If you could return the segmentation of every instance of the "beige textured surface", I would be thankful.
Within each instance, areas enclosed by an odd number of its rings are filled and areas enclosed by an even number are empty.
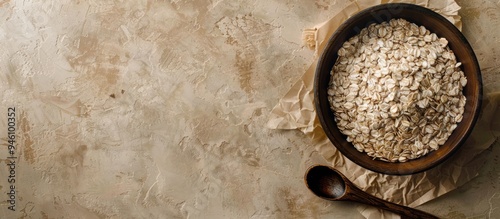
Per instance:
[[[270,110],[310,64],[313,53],[301,44],[301,31],[325,20],[342,6],[326,0],[292,2],[283,0],[233,1],[30,1],[0,1],[0,94],[2,98],[0,124],[0,160],[6,164],[7,107],[15,107],[18,111],[18,138],[16,183],[17,193],[16,212],[11,212],[6,201],[0,203],[0,218],[174,218],[360,218],[356,204],[327,202],[313,196],[304,186],[302,177],[308,165],[325,162],[315,151],[310,141],[297,131],[277,131],[264,128]],[[484,217],[500,217],[500,172],[498,168],[499,146],[498,142],[484,157],[486,163],[479,177],[457,190],[418,208],[449,218]],[[496,74],[500,33],[493,29],[500,24],[500,4],[495,1],[460,1],[465,33],[473,47],[486,46],[491,49],[479,55],[482,66]],[[0,200],[7,200],[7,166],[3,164],[0,173]],[[485,38],[474,38],[474,32],[490,32]],[[496,83],[490,79],[484,83]]]

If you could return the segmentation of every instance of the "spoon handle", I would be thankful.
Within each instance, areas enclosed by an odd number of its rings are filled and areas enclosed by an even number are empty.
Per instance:
[[[437,219],[438,217],[428,213],[419,210],[404,206],[389,202],[369,194],[363,191],[356,187],[350,187],[351,192],[346,192],[346,199],[374,206],[381,209],[390,211],[401,215],[401,218],[411,218],[432,219]]]

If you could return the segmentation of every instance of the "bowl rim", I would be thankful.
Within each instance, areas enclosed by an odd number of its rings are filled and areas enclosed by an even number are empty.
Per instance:
[[[442,163],[455,153],[462,146],[471,133],[478,119],[480,110],[482,105],[483,93],[483,86],[480,67],[475,53],[470,44],[460,30],[453,24],[441,15],[427,8],[418,5],[405,3],[387,3],[370,7],[360,11],[343,22],[334,32],[330,37],[319,58],[316,66],[314,80],[314,104],[320,124],[331,143],[340,151],[342,155],[363,168],[383,174],[396,175],[407,175],[420,173],[435,167]],[[449,152],[427,164],[416,168],[407,169],[403,170],[399,169],[395,170],[390,170],[371,165],[366,165],[362,161],[355,159],[348,154],[343,147],[339,147],[333,142],[335,138],[328,128],[325,116],[321,106],[321,102],[319,96],[320,73],[325,62],[325,57],[329,51],[328,48],[335,44],[335,40],[339,34],[346,30],[350,22],[354,21],[367,13],[372,13],[376,11],[389,10],[392,7],[401,7],[407,9],[419,11],[435,18],[445,25],[450,26],[451,33],[458,37],[460,41],[470,54],[472,60],[471,64],[478,70],[473,73],[477,76],[478,90],[477,103],[472,110],[473,116],[470,125],[466,129],[464,135],[460,136],[460,139]],[[397,166],[398,162],[389,164]],[[328,107],[329,112],[325,113],[332,113],[330,107]],[[379,162],[390,163],[384,161]]]

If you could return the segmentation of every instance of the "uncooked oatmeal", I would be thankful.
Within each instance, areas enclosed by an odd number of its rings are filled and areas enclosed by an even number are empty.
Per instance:
[[[443,145],[462,119],[466,99],[461,90],[468,83],[453,52],[448,46],[448,41],[423,27],[402,19],[395,19],[380,24],[372,24],[344,43],[338,52],[338,58],[332,70],[328,95],[338,128],[354,146],[358,151],[366,153],[373,158],[391,162],[403,162],[423,156]]]

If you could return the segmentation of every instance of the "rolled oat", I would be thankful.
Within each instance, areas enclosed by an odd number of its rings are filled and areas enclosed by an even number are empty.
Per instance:
[[[467,81],[453,52],[449,49],[447,40],[439,37],[424,27],[409,22],[403,19],[395,19],[379,24],[372,24],[344,43],[338,52],[338,58],[332,70],[328,93],[331,107],[335,115],[337,126],[358,151],[366,153],[373,158],[391,162],[403,162],[421,157],[443,145],[462,119],[466,100],[462,90]]]

